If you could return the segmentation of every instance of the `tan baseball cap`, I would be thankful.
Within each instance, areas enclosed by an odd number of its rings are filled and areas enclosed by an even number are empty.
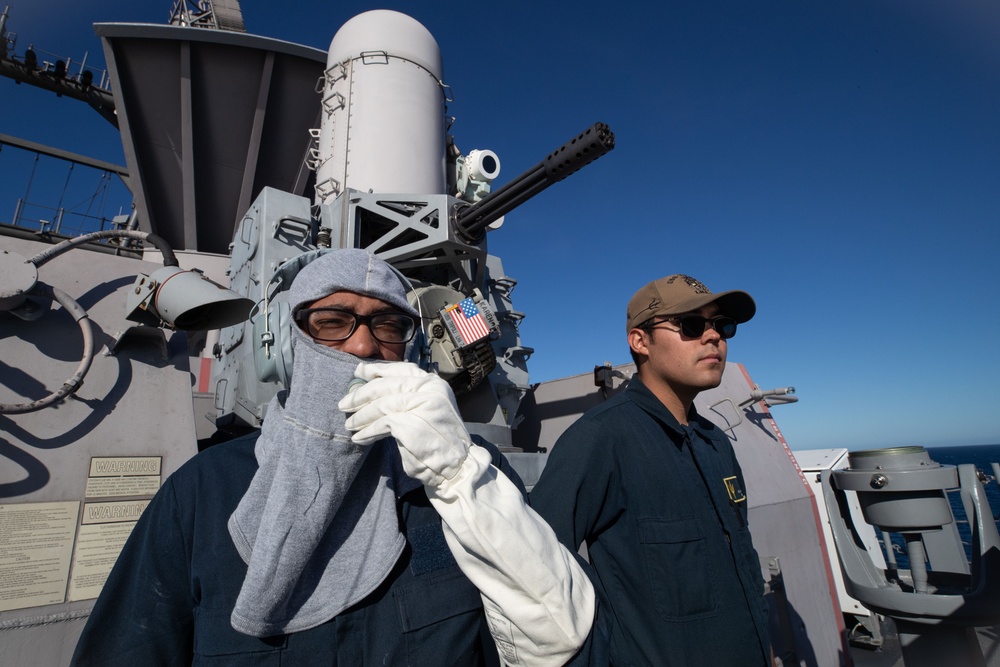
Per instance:
[[[739,323],[747,322],[755,315],[756,305],[751,296],[746,292],[735,290],[718,293],[713,293],[701,282],[687,275],[675,274],[652,281],[636,292],[629,302],[627,310],[627,332],[654,317],[661,316],[677,315],[693,311],[713,302],[718,304],[721,314],[731,317]]]

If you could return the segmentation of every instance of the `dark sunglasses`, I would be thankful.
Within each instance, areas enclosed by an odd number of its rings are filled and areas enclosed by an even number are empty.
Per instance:
[[[651,330],[661,323],[668,322],[677,324],[683,336],[689,338],[700,338],[708,326],[713,328],[723,340],[731,339],[735,334],[737,329],[737,323],[735,319],[724,316],[709,318],[698,315],[684,315],[680,316],[667,318],[649,323],[641,328]]]
[[[351,337],[360,323],[364,323],[378,342],[393,344],[406,343],[412,339],[415,333],[417,324],[415,319],[405,313],[393,312],[378,313],[365,316],[350,311],[333,308],[306,308],[295,311],[294,318],[313,339],[331,342],[344,341]]]

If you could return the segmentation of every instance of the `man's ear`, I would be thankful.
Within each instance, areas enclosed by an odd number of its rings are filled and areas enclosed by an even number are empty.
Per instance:
[[[629,331],[627,340],[630,347],[633,352],[640,355],[648,356],[647,337],[649,334],[643,330],[638,328],[634,328]]]

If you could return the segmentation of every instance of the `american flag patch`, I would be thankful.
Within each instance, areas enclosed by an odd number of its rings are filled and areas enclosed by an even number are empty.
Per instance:
[[[489,335],[490,329],[471,296],[444,310],[454,324],[462,340],[463,346],[469,345]]]

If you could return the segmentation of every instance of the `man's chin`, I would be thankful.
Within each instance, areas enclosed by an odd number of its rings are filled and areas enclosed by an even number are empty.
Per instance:
[[[707,374],[704,378],[699,388],[701,390],[707,390],[717,388],[721,383],[723,372],[720,368],[719,371]]]

